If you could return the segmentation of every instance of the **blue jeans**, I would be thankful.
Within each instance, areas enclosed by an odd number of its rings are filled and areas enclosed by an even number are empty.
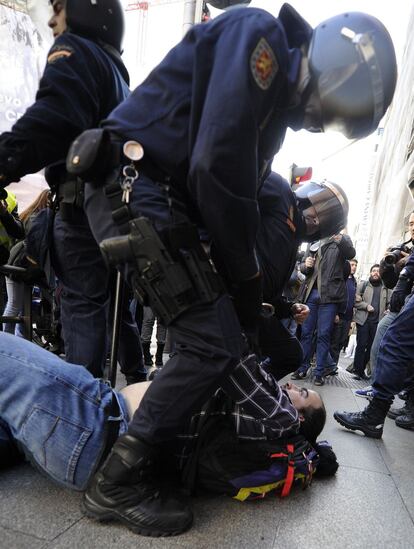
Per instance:
[[[373,378],[376,367],[379,349],[382,339],[388,328],[396,317],[397,316],[397,312],[389,312],[378,322],[377,330],[371,348],[370,354],[371,374]]]
[[[115,393],[105,381],[95,378],[84,367],[66,363],[56,356],[25,340],[5,333],[0,333],[0,438],[12,437],[23,451],[28,459],[41,471],[61,485],[78,490],[83,490],[99,464],[105,445],[105,430],[106,422],[117,422],[119,426],[119,434],[126,432],[128,425],[128,417],[124,400],[122,395]],[[117,398],[121,412],[118,417],[113,417],[108,414],[113,395]]]
[[[414,294],[406,303],[402,310],[392,321],[381,340],[377,357],[376,368],[372,385],[374,393],[377,397],[385,400],[392,401],[393,397],[403,388],[412,383],[414,367],[414,339],[412,333],[412,328],[414,321]]]
[[[314,375],[322,377],[325,368],[330,366],[328,358],[332,331],[337,310],[337,304],[329,303],[321,304],[319,294],[317,290],[313,288],[306,303],[310,310],[310,313],[302,328],[301,342],[304,356],[300,371],[305,372],[309,369],[313,351],[312,340],[315,329],[317,330],[316,359],[317,366]]]

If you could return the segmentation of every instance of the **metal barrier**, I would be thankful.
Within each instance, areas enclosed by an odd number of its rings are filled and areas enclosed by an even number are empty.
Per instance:
[[[0,323],[23,324],[24,328],[25,338],[31,341],[33,336],[32,313],[32,286],[25,283],[21,280],[24,284],[24,291],[23,314],[18,316],[0,316]],[[27,269],[24,268],[6,265],[2,265],[0,268],[0,273],[6,276],[15,275],[17,279],[26,273]]]

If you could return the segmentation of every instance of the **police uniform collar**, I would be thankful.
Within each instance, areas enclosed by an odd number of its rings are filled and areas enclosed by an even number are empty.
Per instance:
[[[290,48],[300,48],[308,45],[312,36],[313,30],[307,21],[289,4],[285,3],[282,6],[278,16],[282,23],[287,37],[288,44]]]
[[[129,87],[130,83],[130,80],[128,71],[121,57],[121,53],[117,49],[110,45],[101,41],[98,41],[99,46],[112,58],[121,74]]]

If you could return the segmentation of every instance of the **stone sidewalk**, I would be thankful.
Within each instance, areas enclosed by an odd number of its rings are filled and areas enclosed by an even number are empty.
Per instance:
[[[346,431],[332,419],[334,409],[356,410],[364,407],[367,401],[354,396],[353,389],[361,387],[361,382],[357,382],[341,367],[339,376],[331,379],[321,388],[328,414],[328,421],[322,437],[331,441],[341,466],[335,478],[314,481],[310,489],[303,491],[297,489],[285,500],[274,498],[254,503],[240,503],[228,498],[204,497],[194,500],[195,524],[190,531],[178,537],[156,539],[139,537],[118,524],[99,524],[83,516],[79,505],[82,495],[59,488],[36,472],[27,464],[0,474],[0,549],[104,549],[175,548],[202,549],[222,547],[229,549],[253,548],[268,549],[285,548],[374,549],[385,547],[389,549],[412,549],[414,545],[414,480],[413,476],[414,433],[397,428],[392,420],[387,419],[382,440],[368,439],[362,435]],[[341,366],[346,367],[346,361],[341,357]]]

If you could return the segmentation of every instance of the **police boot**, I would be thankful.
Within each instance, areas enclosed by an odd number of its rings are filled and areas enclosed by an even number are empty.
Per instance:
[[[155,365],[158,367],[162,367],[163,365],[163,355],[165,343],[158,343],[157,345],[157,349],[155,357]]]
[[[153,358],[150,352],[150,348],[151,342],[142,342],[142,346],[144,361],[144,365],[147,367],[152,367],[153,363],[152,362],[152,358]]]
[[[184,497],[170,494],[154,482],[150,474],[155,470],[153,461],[155,450],[132,435],[125,434],[118,439],[103,465],[94,476],[84,496],[83,507],[87,515],[100,521],[116,520],[121,522],[134,532],[142,535],[154,537],[176,535],[182,533],[191,526],[193,519],[192,511]]]
[[[380,439],[382,437],[383,427],[386,415],[390,406],[390,402],[374,397],[365,409],[361,412],[357,412],[353,413],[349,412],[335,412],[334,417],[338,423],[351,430],[360,430],[368,437]]]
[[[395,418],[395,424],[399,427],[410,430],[414,430],[414,393],[410,392],[408,395],[406,402],[404,406],[401,410],[404,410],[404,413]]]

